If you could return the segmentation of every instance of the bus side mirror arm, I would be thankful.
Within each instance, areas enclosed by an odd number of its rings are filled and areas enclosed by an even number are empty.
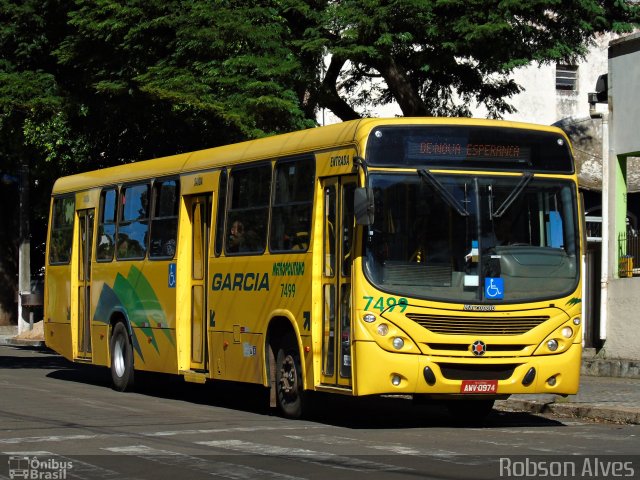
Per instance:
[[[356,224],[368,226],[374,224],[374,197],[372,189],[368,185],[368,168],[365,159],[359,156],[355,156],[353,161],[355,169],[362,169],[364,176],[364,187],[356,188],[354,192],[354,213],[356,221]]]
[[[374,222],[374,197],[372,189],[369,187],[361,187],[354,190],[354,212],[357,225],[372,225]]]

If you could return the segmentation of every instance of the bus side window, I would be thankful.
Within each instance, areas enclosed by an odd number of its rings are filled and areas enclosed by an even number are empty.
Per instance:
[[[313,157],[305,157],[300,159],[279,161],[276,166],[273,203],[272,208],[269,251],[278,252],[294,252],[307,251],[309,244],[315,174],[314,161]]]
[[[264,163],[254,166],[248,167],[237,167],[231,171],[230,184],[229,206],[227,216],[227,236],[225,244],[225,253],[232,255],[251,253],[259,254],[265,251],[271,180],[271,163]],[[230,232],[233,226],[242,225],[242,238],[238,240],[236,232]]]
[[[179,184],[177,180],[172,179],[170,180],[157,180],[154,184],[153,188],[154,202],[153,213],[151,222],[150,245],[150,249],[149,254],[150,258],[162,258],[169,259],[174,257],[176,249],[179,201]]]
[[[117,240],[116,258],[120,259],[140,259],[144,258],[146,254],[148,237],[149,201],[149,185],[145,183],[121,188],[120,203],[121,213],[119,218]]]
[[[113,187],[112,189],[102,190],[100,198],[100,209],[98,221],[98,229],[96,253],[96,261],[112,261],[115,247],[116,213],[117,190]]]
[[[225,228],[225,216],[227,192],[227,173],[226,169],[223,169],[220,174],[218,197],[218,206],[216,222],[217,222],[216,228],[215,247],[215,256],[220,256],[222,250]]]
[[[52,220],[50,236],[49,259],[49,264],[68,264],[71,258],[71,254],[75,208],[75,201],[73,197],[62,197],[60,198],[55,198],[53,204]]]

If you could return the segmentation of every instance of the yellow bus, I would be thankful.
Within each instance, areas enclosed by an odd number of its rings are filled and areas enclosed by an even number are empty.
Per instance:
[[[114,389],[126,390],[132,387],[136,370],[182,375],[190,383],[223,380],[259,384],[268,389],[271,406],[294,418],[303,414],[311,390],[348,395],[410,395],[419,400],[445,400],[454,413],[480,417],[490,411],[495,400],[519,393],[576,394],[581,356],[581,205],[570,143],[559,128],[479,119],[397,118],[360,120],[68,176],[57,180],[52,193],[47,250],[45,297],[45,335],[47,345],[70,360],[111,367]]]

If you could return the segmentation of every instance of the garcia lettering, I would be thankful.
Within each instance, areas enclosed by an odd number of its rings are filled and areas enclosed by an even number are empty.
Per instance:
[[[229,273],[225,274],[219,273],[214,273],[212,280],[212,291],[222,291],[226,290],[231,291],[260,291],[262,290],[269,291],[269,277],[268,273],[256,273],[251,272],[247,273]]]

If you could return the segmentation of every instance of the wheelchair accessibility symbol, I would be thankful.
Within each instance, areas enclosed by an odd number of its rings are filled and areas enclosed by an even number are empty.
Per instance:
[[[489,277],[485,279],[485,285],[484,289],[485,293],[485,297],[488,299],[504,299],[504,280],[501,278],[495,278]]]
[[[174,263],[170,263],[168,269],[168,287],[171,288],[175,288],[176,286],[176,264]]]

